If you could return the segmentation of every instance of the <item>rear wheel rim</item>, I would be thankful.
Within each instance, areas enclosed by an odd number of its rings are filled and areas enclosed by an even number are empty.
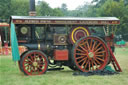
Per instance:
[[[29,53],[25,56],[23,60],[23,64],[21,65],[23,65],[23,69],[26,74],[29,75],[38,75],[42,74],[47,70],[48,62],[45,56],[46,55],[44,55],[40,52],[31,52]]]
[[[80,41],[78,41],[76,46],[75,47],[74,52],[74,56],[73,56],[75,60],[75,63],[79,70],[83,71],[84,72],[92,71],[96,70],[100,70],[104,68],[108,62],[108,50],[105,43],[99,38],[95,37],[88,37],[80,39]]]

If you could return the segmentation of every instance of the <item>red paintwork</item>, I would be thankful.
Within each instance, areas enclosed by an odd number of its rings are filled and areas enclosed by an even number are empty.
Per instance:
[[[64,50],[55,50],[54,53],[54,60],[68,60],[68,50],[66,49]]]

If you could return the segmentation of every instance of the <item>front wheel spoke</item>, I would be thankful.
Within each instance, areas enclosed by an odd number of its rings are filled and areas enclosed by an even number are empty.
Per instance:
[[[33,59],[34,56],[30,56],[31,60],[34,61],[34,57]]]
[[[33,71],[36,72],[36,67],[33,66]]]
[[[34,72],[33,71],[33,67],[31,65],[30,67],[30,73]]]
[[[38,65],[44,67],[46,65],[43,64]]]
[[[37,70],[39,74],[40,72],[39,68],[38,67]]]
[[[42,67],[37,68],[41,70],[42,70]]]
[[[31,66],[32,62],[28,61],[25,61],[24,63],[26,64],[30,64]]]
[[[32,60],[28,58],[26,59],[31,62],[32,62]]]
[[[27,71],[31,68],[29,67],[31,66],[27,65],[25,66]]]

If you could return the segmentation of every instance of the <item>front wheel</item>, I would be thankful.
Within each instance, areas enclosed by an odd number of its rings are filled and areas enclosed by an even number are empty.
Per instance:
[[[38,75],[43,74],[47,71],[48,67],[48,61],[47,57],[43,52],[36,50],[31,50],[33,51],[29,51],[23,55],[21,61],[20,62],[20,66],[21,70],[25,73],[23,74],[30,75]]]

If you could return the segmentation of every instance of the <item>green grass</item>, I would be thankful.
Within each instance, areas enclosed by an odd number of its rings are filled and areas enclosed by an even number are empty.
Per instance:
[[[1,56],[0,54],[0,85],[128,85],[128,48],[122,49],[124,48],[116,48],[116,50],[115,55],[123,71],[119,74],[109,76],[109,75],[104,76],[100,76],[96,75],[87,77],[83,76],[74,76],[72,75],[74,71],[71,70],[67,67],[65,67],[65,70],[57,71],[48,71],[46,74],[37,76],[25,76],[24,74],[20,72],[17,64],[15,65],[16,64],[12,61],[11,56]]]

